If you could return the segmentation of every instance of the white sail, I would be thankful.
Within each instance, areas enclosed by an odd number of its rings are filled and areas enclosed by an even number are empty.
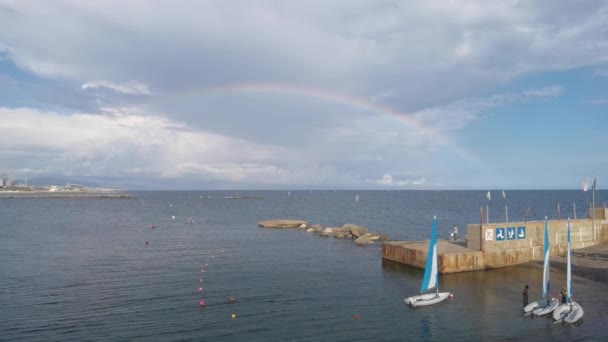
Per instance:
[[[543,294],[542,299],[546,298],[550,290],[550,274],[549,263],[550,257],[549,255],[550,251],[548,227],[547,221],[547,217],[545,215],[544,238],[544,256],[543,279]]]
[[[438,286],[437,248],[437,219],[434,215],[432,230],[431,238],[429,243],[429,247],[427,255],[427,259],[423,281],[421,288],[421,292],[427,291]]]
[[[582,184],[582,189],[584,192],[588,191],[589,182],[588,179],[586,180],[584,180]]]

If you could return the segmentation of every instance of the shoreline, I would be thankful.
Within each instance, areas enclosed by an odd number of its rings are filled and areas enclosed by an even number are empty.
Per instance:
[[[86,191],[0,191],[0,199],[14,199],[57,198],[98,198],[121,199],[131,199],[136,197],[126,192],[118,191],[100,191],[88,190]]]

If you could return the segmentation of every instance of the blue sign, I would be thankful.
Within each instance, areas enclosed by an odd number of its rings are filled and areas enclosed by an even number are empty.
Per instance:
[[[517,239],[526,239],[526,228],[525,226],[521,226],[517,228]]]
[[[516,238],[516,228],[514,227],[508,227],[507,230],[507,238],[508,240],[512,240]]]
[[[505,228],[496,228],[496,241],[505,240]]]

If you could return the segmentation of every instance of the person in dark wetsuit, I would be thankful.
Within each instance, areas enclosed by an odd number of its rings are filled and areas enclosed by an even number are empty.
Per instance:
[[[528,306],[528,294],[529,286],[527,285],[525,285],[525,287],[523,291],[522,290],[523,303],[524,308],[527,304]]]
[[[561,294],[561,302],[564,304],[568,303],[567,302],[567,292],[565,288],[563,288],[563,289],[560,294]]]

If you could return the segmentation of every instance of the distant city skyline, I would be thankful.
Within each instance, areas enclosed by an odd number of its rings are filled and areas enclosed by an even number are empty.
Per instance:
[[[55,178],[126,189],[412,189],[431,190],[454,189],[495,190],[528,189],[580,189],[584,180],[598,178],[598,189],[608,171],[608,134],[608,39],[604,31],[608,17],[608,3],[601,1],[578,3],[566,1],[511,3],[475,1],[459,2],[432,1],[416,3],[398,1],[216,2],[125,2],[0,1],[0,126],[0,178],[12,173],[21,179]]]

